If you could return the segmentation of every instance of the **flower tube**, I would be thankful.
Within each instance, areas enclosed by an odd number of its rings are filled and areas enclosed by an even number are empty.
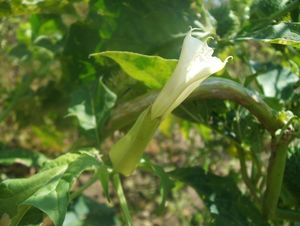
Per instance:
[[[191,29],[186,36],[184,40],[179,60],[177,65],[172,75],[163,88],[154,102],[151,109],[151,118],[163,117],[174,110],[178,106],[199,86],[202,81],[203,81],[211,75],[223,69],[226,64],[228,57],[223,63],[219,58],[212,56],[214,50],[208,46],[206,42],[203,42],[197,39],[192,36],[193,29]]]
[[[110,158],[113,165],[114,170],[127,176],[131,174],[136,167],[145,149],[152,138],[161,121],[160,119],[152,119],[150,113],[150,108],[145,109],[139,116],[137,120],[125,136],[124,136],[118,141],[112,147],[109,153]]]
[[[193,30],[192,28],[186,36],[184,40],[179,60],[177,65],[172,75],[165,85],[152,105],[151,105],[143,112],[142,112],[133,126],[126,135],[113,145],[109,154],[113,167],[117,171],[127,176],[131,174],[136,167],[145,149],[153,136],[161,121],[166,115],[170,113],[186,99],[200,84],[203,81],[211,75],[223,69],[226,64],[228,57],[223,63],[219,58],[212,56],[213,52],[212,48],[208,47],[207,43],[200,41],[192,36]]]

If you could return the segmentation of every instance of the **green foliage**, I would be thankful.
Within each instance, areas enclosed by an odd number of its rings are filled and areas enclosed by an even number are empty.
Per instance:
[[[72,203],[70,207],[68,212],[66,213],[66,217],[64,223],[65,226],[76,226],[95,225],[99,224],[100,221],[102,226],[114,226],[115,224],[115,211],[111,208],[103,204],[100,204],[89,198],[84,196],[83,196],[81,197],[80,197]]]
[[[42,187],[51,181],[53,175],[58,177],[62,175],[65,170],[65,167],[61,167],[53,168],[36,175],[30,178],[26,179],[13,179],[7,180],[1,183],[1,213],[8,213],[12,217],[18,214],[18,205],[20,204],[33,194],[34,192]]]
[[[296,201],[296,202],[299,207],[300,198],[299,200],[300,194],[300,184],[298,179],[300,167],[300,153],[298,148],[294,148],[293,150],[290,150],[289,157],[288,157],[285,169],[284,179],[284,183],[289,191],[293,196]]]
[[[297,148],[291,152],[284,167],[276,165],[272,160],[286,151],[290,144],[297,146],[300,110],[299,80],[300,70],[300,15],[299,0],[244,0],[212,1],[190,0],[85,0],[81,1],[33,0],[0,1],[0,127],[0,177],[0,225],[4,222],[8,213],[12,225],[39,225],[47,217],[56,225],[140,225],[141,214],[151,220],[151,224],[165,224],[165,216],[169,216],[180,225],[281,225],[300,220],[299,205],[299,152]],[[194,36],[204,41],[211,35],[215,39],[207,43],[215,49],[214,55],[224,60],[228,56],[233,56],[233,60],[227,63],[226,69],[204,83],[182,104],[174,111],[175,117],[166,119],[163,130],[168,130],[169,139],[159,132],[139,166],[145,173],[137,170],[133,177],[122,178],[113,170],[109,156],[110,147],[122,136],[143,110],[151,105],[159,89],[163,87],[175,68],[183,39],[190,26],[194,27]],[[187,200],[178,200],[177,185],[193,187],[205,205],[198,208]],[[111,203],[107,205],[82,194],[97,181],[101,182],[103,197]],[[278,207],[293,210],[293,214],[271,216],[270,211]],[[146,184],[143,193],[137,189],[138,179]],[[151,192],[151,205],[140,197]],[[273,172],[280,174],[285,172],[283,184]],[[81,183],[82,172],[91,179]],[[192,209],[191,213],[181,207],[183,202]],[[134,135],[143,139],[144,132]],[[182,134],[188,139],[182,140],[177,143]],[[127,164],[134,159],[124,159]],[[157,125],[150,132],[155,132]],[[283,164],[285,159],[278,159]]]
[[[289,70],[278,65],[271,64],[267,64],[265,65],[259,65],[259,67],[264,68],[263,71],[259,68],[255,68],[258,72],[258,74],[256,78],[259,85],[261,85],[262,91],[263,89],[263,94],[267,97],[275,97],[279,99],[282,99],[286,100],[289,96],[290,98],[292,90],[293,85],[294,87],[299,79],[298,76]],[[266,73],[262,72],[264,71],[268,71]]]
[[[0,13],[0,17],[6,16],[10,16],[25,15],[36,13],[45,13],[58,12],[68,5],[69,2],[73,2],[68,0],[64,1],[50,0],[52,1],[38,0],[34,0],[24,1],[18,0],[16,1],[9,1],[1,2],[0,5],[1,10]]]
[[[27,212],[31,206],[38,208],[47,214],[56,225],[62,225],[66,213],[69,200],[69,192],[74,181],[84,170],[89,170],[97,168],[101,163],[96,158],[97,154],[97,150],[87,150],[74,153],[69,153],[60,157],[53,161],[49,161],[38,174],[26,179],[11,179],[3,181],[0,185],[1,195],[1,206],[0,204],[1,215],[7,212],[13,220],[13,224],[17,225],[18,223]]]
[[[285,45],[300,48],[300,23],[289,23],[284,22],[274,25],[269,25],[264,27],[260,29],[240,37],[237,37],[236,40],[251,40],[260,41],[268,43]]]
[[[162,87],[170,76],[176,65],[177,60],[169,60],[162,58],[158,56],[149,56],[128,52],[107,51],[107,52],[92,54],[91,56],[98,58],[102,57],[106,57],[111,59],[118,63],[122,69],[131,77],[142,82],[147,86],[153,89],[158,89]]]
[[[231,36],[235,34],[238,31],[240,24],[239,18],[236,16],[235,12],[230,9],[228,5],[227,5],[224,4],[219,7],[214,8],[211,10],[211,14],[213,15],[217,22],[217,34],[221,37]]]
[[[142,161],[141,167],[142,167],[146,170],[152,173],[160,179],[160,188],[161,200],[159,212],[161,212],[165,209],[167,200],[169,197],[174,186],[174,182],[170,177],[164,170],[163,168],[150,162],[148,158],[144,158]]]
[[[150,1],[144,0],[137,2],[134,0],[121,0],[115,1],[100,0],[96,1],[91,1],[90,4],[92,6],[91,17],[99,17],[98,19],[103,22],[104,28],[100,30],[100,35],[103,39],[103,45],[105,50],[118,50],[135,52],[154,55],[160,55],[164,57],[173,58],[177,56],[179,50],[178,46],[181,42],[183,37],[182,33],[187,31],[188,27],[193,24],[198,18],[192,7],[193,1],[189,0],[184,1],[176,0],[171,2],[166,0],[156,0]]]
[[[265,19],[269,17],[273,14],[285,8],[288,1],[289,0],[283,0],[285,1],[279,0],[254,0],[252,6],[251,4],[250,13],[251,19],[254,20]]]
[[[83,85],[77,90],[73,93],[71,102],[68,111],[70,116],[74,116],[78,119],[80,127],[86,130],[91,130],[96,131],[97,137],[99,132],[103,128],[104,124],[109,117],[110,111],[113,107],[116,100],[116,96],[109,88],[105,86],[101,79],[96,83],[91,81],[88,85]]]
[[[6,166],[8,166],[14,164],[20,164],[24,165],[28,167],[40,167],[47,161],[47,157],[40,153],[22,149],[15,149],[4,146],[0,146],[0,164]]]
[[[209,173],[205,173],[203,169],[195,167],[197,168],[185,168],[177,169],[170,173],[174,178],[193,187],[203,199],[213,219],[212,223],[209,225],[228,225],[232,226],[243,225],[257,225],[266,226],[269,224],[264,221],[262,216],[257,209],[248,198],[242,195],[240,191],[232,177],[222,177]]]

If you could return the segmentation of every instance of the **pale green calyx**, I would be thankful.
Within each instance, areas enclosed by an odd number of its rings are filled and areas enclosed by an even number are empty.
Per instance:
[[[150,109],[149,107],[142,112],[133,126],[124,137],[123,137],[116,143],[112,147],[109,154],[114,169],[119,172],[126,176],[130,175],[135,168],[139,161],[146,147],[154,134],[160,123],[160,119],[151,119],[150,114]]]
[[[212,56],[213,52],[212,48],[208,47],[207,43],[192,37],[193,29],[191,29],[186,36],[184,40],[183,45],[178,63],[172,75],[152,105],[142,112],[133,126],[124,137],[123,137],[116,143],[112,147],[109,154],[114,169],[124,175],[130,175],[137,165],[144,151],[159,125],[162,119],[184,101],[200,84],[204,80],[212,74],[222,70],[226,64],[228,58],[223,62],[218,58]]]
[[[186,99],[200,84],[203,81],[211,75],[223,69],[226,64],[228,57],[223,63],[219,58],[212,56],[214,50],[208,46],[206,42],[203,42],[197,39],[192,36],[193,30],[192,28],[186,36],[184,40],[179,60],[177,65],[173,73],[170,78],[161,91],[153,104],[151,110],[151,116],[154,120],[154,118],[163,117],[170,113]]]

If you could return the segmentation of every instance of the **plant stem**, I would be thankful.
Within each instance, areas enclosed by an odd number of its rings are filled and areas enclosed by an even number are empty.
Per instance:
[[[95,171],[95,173],[86,183],[73,193],[70,196],[70,200],[73,200],[82,194],[83,191],[85,190],[93,184],[98,180],[98,175]]]
[[[251,175],[250,177],[253,185],[256,186],[257,186],[257,184],[259,180],[262,176],[262,166],[259,159],[258,160],[257,154],[253,151],[251,151],[252,160]],[[261,152],[261,150],[258,151]]]
[[[113,183],[119,199],[120,201],[120,205],[126,222],[127,226],[133,226],[131,217],[127,202],[125,197],[121,182],[120,177],[118,173],[115,173],[113,176]]]
[[[247,173],[247,169],[246,164],[244,152],[240,147],[237,147],[239,160],[240,162],[241,173],[243,180],[250,192],[253,198],[256,203],[257,204],[261,203],[260,202],[259,198],[258,198],[256,190],[251,181]]]
[[[100,141],[99,126],[97,120],[98,122],[95,106],[95,104],[92,97],[95,94],[93,94],[89,91],[88,95],[90,96],[89,99],[90,99],[90,103],[92,107],[92,114],[94,115],[95,119],[96,127],[94,129],[96,140],[97,145],[97,149],[100,149],[101,142]],[[97,87],[96,89],[100,88],[99,87],[99,83],[97,83]]]
[[[258,95],[247,89],[238,83],[228,79],[220,78],[214,78],[212,77],[203,82],[191,95],[187,100],[188,101],[200,99],[214,99],[231,100],[241,105],[249,110],[261,123],[270,133],[274,133],[278,129],[282,128],[283,124],[278,118],[276,112],[267,105]],[[113,110],[112,116],[107,124],[103,133],[108,137],[114,130],[121,129],[133,123],[141,112],[153,102],[159,92],[151,92],[138,97],[120,106]]]
[[[290,137],[288,135],[284,135],[281,140],[277,141],[277,137],[273,136],[272,139],[271,150],[271,154],[269,162],[267,178],[265,196],[264,194],[263,210],[263,214],[266,219],[273,219],[276,214],[276,210],[281,190],[284,172],[286,160],[288,145],[290,141]]]

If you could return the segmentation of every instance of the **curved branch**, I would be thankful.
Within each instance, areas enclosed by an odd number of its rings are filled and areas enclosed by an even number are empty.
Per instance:
[[[238,83],[228,79],[220,78],[209,78],[196,89],[186,101],[189,101],[197,99],[220,99],[233,101],[241,105],[250,111],[270,133],[274,133],[278,129],[284,125],[277,116],[276,112],[265,103],[260,96],[243,87]],[[155,99],[158,93],[156,90],[138,97],[117,107],[117,108],[112,111],[112,116],[104,129],[104,133],[107,137],[114,131],[125,127],[133,123],[141,111],[151,104]]]
[[[252,91],[242,86],[238,83],[228,79],[220,78],[210,78],[201,84],[192,94],[189,98],[189,100],[194,99],[217,99],[230,100],[237,103],[241,105],[247,109],[258,119],[265,129],[267,129],[271,133],[273,133],[284,125],[279,119],[276,112],[266,104],[260,96]]]

